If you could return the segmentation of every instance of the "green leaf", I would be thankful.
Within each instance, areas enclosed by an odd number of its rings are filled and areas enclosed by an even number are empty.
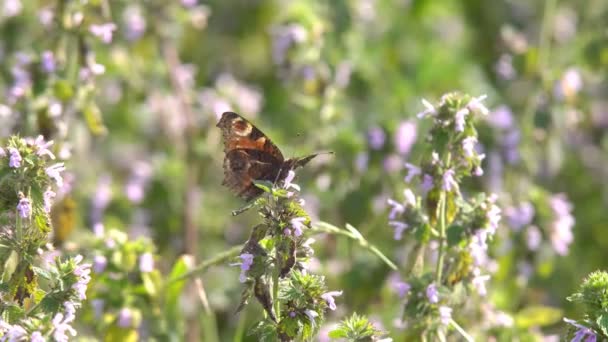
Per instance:
[[[456,225],[452,225],[454,226],[450,226],[447,230],[447,238],[448,246],[451,247],[457,245],[461,242],[465,228],[462,226]]]
[[[272,183],[268,181],[264,181],[254,180],[253,182],[255,186],[261,189],[265,192],[270,193],[273,191],[271,190],[273,185]]]
[[[516,314],[515,319],[516,325],[518,328],[525,329],[529,328],[533,326],[547,326],[558,322],[562,319],[563,315],[562,310],[556,308],[545,306],[530,306],[525,308]]]
[[[50,273],[48,271],[38,267],[33,266],[32,269],[35,274],[45,279],[50,280],[52,279],[52,277]]]
[[[185,277],[184,279],[172,282],[166,287],[165,296],[165,301],[168,307],[173,314],[176,314],[179,309],[179,298],[183,289],[186,284],[187,279]],[[184,275],[193,268],[194,260],[192,256],[188,255],[181,255],[173,266],[167,279],[178,279]]]
[[[602,314],[604,315],[599,315],[597,319],[596,320],[597,325],[601,331],[604,336],[608,336],[608,314]]]
[[[158,295],[161,284],[161,276],[158,270],[154,270],[151,272],[141,274],[144,287],[146,291],[151,297],[155,297]]]

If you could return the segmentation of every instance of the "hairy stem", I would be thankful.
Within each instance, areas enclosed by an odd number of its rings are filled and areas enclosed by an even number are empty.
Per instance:
[[[445,252],[446,228],[446,218],[445,220],[446,213],[446,193],[442,191],[440,196],[439,203],[439,234],[440,232],[439,241],[440,243],[438,253],[438,257],[436,271],[436,281],[437,285],[441,284],[443,266],[444,262]]]

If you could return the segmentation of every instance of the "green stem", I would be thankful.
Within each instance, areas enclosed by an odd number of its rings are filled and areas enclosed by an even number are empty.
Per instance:
[[[326,233],[345,236],[358,242],[360,246],[376,255],[377,256],[392,269],[396,271],[399,268],[379,250],[375,245],[371,244],[360,235],[349,231],[338,228],[328,223],[324,222],[317,222],[309,229],[314,233]]]
[[[445,217],[446,215],[446,193],[442,191],[440,196],[439,203],[439,234],[440,232],[439,241],[440,243],[438,253],[438,258],[436,272],[436,280],[437,286],[441,284],[443,266],[444,262],[445,253],[446,227]]]
[[[279,250],[275,247],[275,266],[273,272],[273,302],[276,319],[280,321],[280,304],[278,299],[279,285],[279,276],[280,268],[279,264],[280,256]]]
[[[450,324],[458,331],[467,342],[473,342],[474,340],[457,322],[452,319],[451,321],[450,319]]]
[[[165,286],[168,286],[176,282],[189,278],[193,277],[205,272],[209,267],[222,263],[232,258],[238,256],[244,246],[239,245],[235,246],[224,252],[219,254],[212,258],[204,261],[189,271],[178,277],[171,279],[166,282]]]

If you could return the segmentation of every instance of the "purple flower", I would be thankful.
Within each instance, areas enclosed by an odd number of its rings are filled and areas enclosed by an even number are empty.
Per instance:
[[[542,234],[538,227],[534,226],[530,226],[527,230],[526,238],[526,242],[528,249],[532,251],[536,251],[539,247],[542,241]]]
[[[341,296],[343,292],[341,291],[331,291],[321,295],[322,298],[326,301],[328,305],[331,310],[335,310],[336,308],[335,300],[334,297],[339,296]]]
[[[452,313],[453,309],[449,307],[445,306],[440,306],[439,309],[439,314],[441,323],[446,326],[449,325],[450,322],[452,318]]]
[[[140,38],[145,33],[147,25],[145,17],[142,14],[141,8],[137,6],[133,5],[134,6],[128,6],[123,12],[123,19],[125,30],[125,35],[126,39],[130,41],[134,41]]]
[[[122,308],[119,312],[118,316],[117,321],[118,326],[124,328],[128,328],[132,326],[133,316],[132,311],[128,308]]]
[[[456,132],[463,132],[464,130],[465,125],[466,121],[465,122],[466,117],[470,112],[468,108],[465,107],[457,111],[455,115],[455,119],[454,123]]]
[[[394,234],[394,239],[397,240],[401,240],[402,238],[403,233],[409,226],[409,225],[403,222],[397,221],[389,221],[389,225],[395,229]]]
[[[472,112],[476,112],[486,116],[490,113],[487,107],[481,103],[488,97],[485,95],[481,95],[481,96],[473,98],[467,105],[467,109],[468,107]]]
[[[425,99],[422,99],[422,104],[424,105],[425,109],[424,111],[418,113],[417,116],[420,120],[421,119],[428,116],[434,116],[437,112],[433,105]]]
[[[239,281],[243,284],[246,280],[246,273],[251,267],[253,265],[254,255],[253,255],[249,253],[244,253],[239,256],[242,260],[241,265],[241,272],[239,277]]]
[[[47,50],[47,51],[42,52],[40,64],[41,63],[42,70],[47,73],[51,73],[55,71],[56,67],[56,63],[54,55],[52,51]]]
[[[91,301],[91,306],[92,306],[95,317],[96,318],[98,319],[102,317],[104,311],[105,301],[102,299],[94,299],[92,300]]]
[[[367,134],[368,140],[369,145],[372,150],[379,150],[384,146],[386,138],[386,135],[383,129],[379,127],[373,127],[368,130]]]
[[[571,214],[572,206],[564,194],[559,194],[551,196],[550,200],[550,205],[554,215],[554,219],[550,227],[550,239],[554,250],[560,255],[566,255],[568,252],[569,246],[573,241],[574,237],[572,231],[575,222],[574,218]]]
[[[417,135],[416,126],[415,122],[409,121],[402,121],[399,125],[395,134],[394,139],[394,143],[396,147],[397,152],[402,155],[407,155],[410,151],[416,140]]]
[[[512,56],[508,54],[502,54],[495,65],[495,71],[502,79],[507,80],[512,80],[516,75],[516,71],[514,67],[513,68]]]
[[[367,170],[369,161],[369,155],[366,151],[361,153],[357,154],[354,164],[355,164],[355,168],[361,173],[365,172]]]
[[[30,200],[26,197],[22,197],[24,198],[21,198],[17,206],[17,211],[18,209],[19,215],[23,218],[27,218],[31,215],[32,209]]]
[[[65,169],[64,163],[57,163],[45,169],[46,174],[51,178],[54,179],[58,187],[61,188],[63,185],[63,179],[61,175],[61,174]]]
[[[564,73],[558,83],[555,87],[554,93],[557,98],[569,98],[573,97],[582,89],[583,85],[583,80],[581,75],[579,71],[575,68],[568,68]]]
[[[292,188],[296,190],[296,191],[300,191],[300,186],[291,182],[293,181],[295,177],[295,173],[293,170],[289,170],[288,173],[288,174],[284,181],[284,189],[288,189]]]
[[[314,319],[320,315],[315,311],[313,310],[305,310],[304,314],[305,313],[309,319],[313,328],[316,326],[316,319]]]
[[[7,0],[3,2],[2,7],[2,16],[7,18],[16,16],[20,14],[23,8],[23,6],[21,2],[21,0]]]
[[[144,273],[148,273],[153,271],[154,269],[154,259],[152,254],[148,252],[147,252],[140,255],[139,260],[139,268],[140,272]]]
[[[113,37],[113,32],[117,29],[116,24],[115,24],[111,22],[110,23],[100,24],[101,25],[94,24],[89,27],[90,32],[94,35],[99,38],[105,43],[107,44],[111,42]]]
[[[77,332],[70,326],[71,320],[65,319],[62,313],[57,313],[54,317],[52,321],[53,327],[53,337],[55,341],[60,342],[65,342],[69,341],[68,333],[72,336],[76,336]]]
[[[525,226],[531,223],[533,218],[534,218],[535,212],[534,206],[528,202],[524,202],[515,207],[510,207],[505,210],[505,216],[506,216],[510,226],[516,231],[521,230]]]
[[[83,258],[81,255],[77,255],[73,260],[74,260],[75,267],[73,272],[77,277],[76,283],[72,285],[72,289],[76,291],[76,294],[79,299],[82,300],[86,299],[86,294],[87,286],[91,279],[90,275],[91,269],[91,264],[85,264],[79,265]]]
[[[181,0],[181,3],[184,7],[189,8],[196,6],[198,2],[198,0]]]
[[[578,329],[575,334],[574,338],[570,341],[573,342],[580,342],[584,340],[586,342],[596,342],[597,338],[595,332],[591,329],[587,327],[577,323],[576,321],[566,318],[564,318],[564,321],[572,325]]]
[[[27,336],[27,332],[24,328],[19,325],[15,324],[16,325],[12,325],[4,335],[2,341],[15,342],[24,340],[22,339]]]
[[[434,181],[432,176],[428,174],[424,174],[422,178],[423,178],[423,180],[420,186],[422,193],[426,195],[433,187],[434,185]]]
[[[22,158],[18,150],[14,148],[10,147],[8,149],[10,156],[9,163],[9,167],[14,168],[18,168],[21,166]]]
[[[393,173],[399,171],[401,168],[401,157],[395,154],[390,154],[384,158],[383,163],[384,170],[388,173]]]
[[[469,251],[473,260],[474,265],[480,266],[486,263],[487,259],[487,252],[488,246],[486,242],[487,236],[487,232],[483,229],[481,229],[476,231],[474,235],[471,237],[471,241],[469,245]]]
[[[477,142],[477,137],[475,136],[469,136],[462,140],[462,145],[465,156],[472,158],[475,154],[475,146]]]
[[[30,341],[31,342],[45,342],[45,340],[42,335],[40,331],[35,331],[31,334]]]
[[[49,188],[44,192],[43,196],[44,206],[44,210],[46,213],[50,213],[51,212],[52,204],[53,199],[56,197],[56,193]]]
[[[144,199],[145,193],[145,189],[149,180],[152,175],[153,171],[151,166],[148,163],[141,161],[134,163],[133,167],[132,172],[125,186],[125,190],[126,196],[132,203],[139,204]]]
[[[70,302],[71,301],[67,301],[63,303],[65,311],[65,317],[64,321],[69,322],[71,322],[75,320],[75,315],[76,309],[74,303]]]
[[[302,235],[303,233],[303,229],[307,227],[304,223],[307,219],[304,217],[298,217],[291,219],[290,223],[293,229],[293,232],[294,236],[298,237]]]
[[[101,273],[106,269],[107,263],[107,259],[105,256],[101,255],[96,255],[94,258],[93,264],[92,268],[95,273]]]
[[[112,198],[111,178],[107,175],[102,175],[99,180],[94,194],[92,198],[91,218],[94,225],[101,222],[104,210],[108,205]]]
[[[298,24],[294,23],[292,24],[279,26],[272,29],[271,33],[272,37],[272,58],[275,64],[280,65],[285,63],[289,49],[296,44],[304,41],[307,39],[308,35],[307,29]]]
[[[400,298],[402,298],[406,296],[410,290],[411,289],[411,285],[406,282],[400,281],[397,282],[393,284],[393,288],[397,293]]]
[[[492,126],[498,129],[506,130],[512,128],[514,124],[513,114],[510,108],[506,105],[502,105],[497,108],[490,114],[490,118],[488,119],[488,123]]]
[[[56,159],[53,153],[49,150],[49,147],[53,145],[54,142],[52,140],[47,142],[44,141],[44,137],[42,135],[38,135],[38,136],[32,143],[36,152],[37,156],[42,156],[47,155],[47,156],[52,159]]]
[[[481,275],[481,270],[477,267],[476,266],[473,270],[473,274],[474,276],[472,280],[472,284],[475,289],[480,296],[486,296],[487,292],[487,290],[485,284],[490,278],[490,276],[488,275]]]
[[[432,283],[428,285],[426,289],[426,296],[430,303],[434,304],[439,302],[439,294],[435,283]]]
[[[389,220],[394,220],[397,216],[402,214],[405,210],[405,206],[391,199],[387,199],[387,202],[390,207],[391,205],[391,209],[389,213]]]
[[[408,173],[404,180],[405,180],[406,183],[409,183],[412,179],[414,177],[421,174],[421,169],[418,167],[410,163],[405,163],[405,166],[408,171]]]
[[[443,176],[442,187],[443,191],[448,191],[448,192],[453,190],[458,189],[458,184],[454,178],[455,173],[453,169],[447,169]]]

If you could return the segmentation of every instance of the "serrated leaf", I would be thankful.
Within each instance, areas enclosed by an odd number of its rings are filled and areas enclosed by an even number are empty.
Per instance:
[[[604,336],[608,336],[608,315],[604,314],[606,315],[599,315],[597,319],[596,320],[597,325],[601,331]]]
[[[38,267],[33,266],[32,269],[35,274],[43,278],[48,280],[52,279],[51,273],[46,270]]]

